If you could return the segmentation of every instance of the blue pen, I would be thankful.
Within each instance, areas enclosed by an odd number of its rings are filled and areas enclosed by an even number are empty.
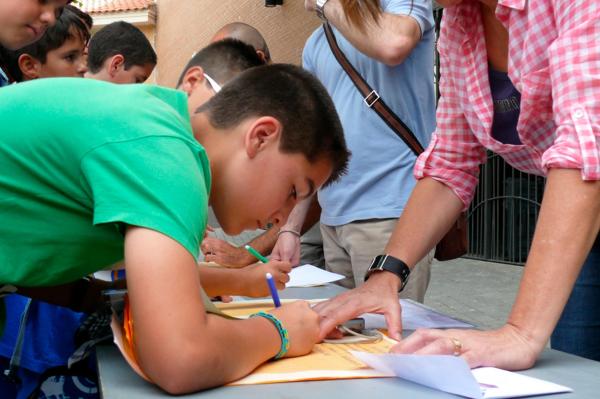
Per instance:
[[[275,306],[277,308],[281,306],[281,305],[277,289],[274,282],[273,277],[270,273],[266,273],[266,277],[268,286]]]

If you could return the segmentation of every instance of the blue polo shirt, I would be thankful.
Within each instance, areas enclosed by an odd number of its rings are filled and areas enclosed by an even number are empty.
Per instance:
[[[318,28],[307,41],[303,54],[303,66],[317,76],[331,95],[341,119],[347,143],[352,153],[347,174],[339,181],[319,191],[319,201],[322,207],[321,222],[327,225],[336,226],[360,220],[394,218],[400,216],[416,182],[413,176],[413,167],[417,157],[375,112],[364,104],[362,97],[332,54],[322,28]],[[421,40],[406,59],[398,66],[391,67],[366,56],[353,47],[338,30],[334,30],[338,44],[350,62],[370,85],[377,91],[387,104],[413,132],[425,148],[435,127],[435,97],[433,80],[434,50],[434,24],[431,0],[382,0],[383,11],[388,13],[411,16],[419,24],[422,34]]]

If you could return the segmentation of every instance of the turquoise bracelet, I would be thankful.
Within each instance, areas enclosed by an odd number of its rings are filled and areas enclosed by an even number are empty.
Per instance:
[[[278,359],[284,356],[288,352],[290,344],[289,341],[289,337],[287,329],[284,328],[280,320],[272,314],[261,311],[251,315],[250,317],[262,317],[268,319],[276,328],[278,332],[281,339],[281,347],[274,359]]]

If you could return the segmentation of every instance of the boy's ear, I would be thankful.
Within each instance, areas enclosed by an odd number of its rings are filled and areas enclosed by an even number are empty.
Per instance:
[[[246,133],[245,144],[247,154],[250,159],[254,158],[258,153],[272,145],[278,145],[282,130],[282,123],[277,119],[270,116],[264,116],[258,118],[251,124]]]
[[[21,54],[18,59],[18,65],[23,75],[23,80],[31,80],[39,78],[41,73],[42,63],[37,59],[28,54]]]
[[[123,55],[119,54],[116,54],[110,58],[110,61],[108,67],[108,72],[109,76],[114,78],[117,73],[122,69],[124,68],[124,60],[125,62]]]
[[[268,60],[265,53],[261,50],[256,50],[256,52],[258,56],[264,63],[268,63]]]
[[[200,66],[195,66],[188,69],[185,73],[182,80],[181,84],[179,88],[188,94],[188,98],[194,90],[198,87],[198,85],[204,84],[205,77],[204,76],[204,69]]]

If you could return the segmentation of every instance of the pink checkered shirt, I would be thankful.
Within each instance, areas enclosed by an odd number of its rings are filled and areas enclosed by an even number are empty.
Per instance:
[[[499,0],[496,15],[509,32],[509,51],[508,70],[510,79],[521,94],[521,109],[517,128],[522,145],[501,144],[491,136],[493,109],[488,77],[488,62],[479,2],[474,0],[464,0],[461,4],[445,9],[439,45],[442,69],[440,87],[441,97],[437,113],[437,128],[427,149],[418,159],[415,168],[415,178],[431,177],[448,185],[467,206],[471,202],[478,179],[479,165],[486,161],[486,148],[498,154],[514,167],[525,172],[544,176],[550,168],[580,169],[583,180],[600,180],[600,0]]]

